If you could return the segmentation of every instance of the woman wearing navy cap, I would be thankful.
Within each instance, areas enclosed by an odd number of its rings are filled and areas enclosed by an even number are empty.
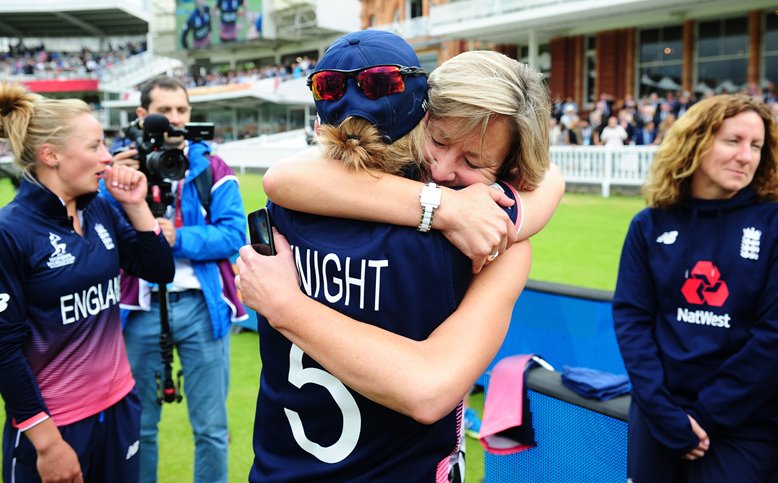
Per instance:
[[[350,481],[395,481],[411,477],[416,481],[449,481],[450,456],[456,453],[459,439],[462,397],[492,359],[504,337],[514,304],[528,276],[530,253],[527,243],[515,244],[471,281],[471,262],[436,232],[421,234],[412,228],[329,218],[286,210],[270,203],[274,224],[287,238],[276,236],[279,257],[260,257],[245,247],[240,253],[240,282],[245,301],[268,318],[259,320],[261,352],[264,363],[255,427],[255,459],[251,481]],[[316,72],[335,73],[312,86],[323,121],[321,143],[327,156],[340,159],[350,169],[392,173],[409,171],[409,166],[426,173],[429,167],[425,157],[411,154],[425,151],[424,111],[427,86],[414,52],[401,38],[387,32],[367,31],[348,35],[336,42],[318,63]],[[487,119],[490,128],[483,146],[484,159],[508,158],[509,143],[497,142],[509,127]],[[519,207],[513,205],[507,216],[515,230]],[[540,98],[536,107],[548,114],[548,98]],[[429,225],[433,212],[429,209],[420,223]],[[508,184],[500,187],[515,200],[516,194]],[[297,289],[296,263],[305,294]]]
[[[543,228],[555,210],[564,192],[564,182],[558,167],[549,164],[548,128],[545,107],[548,100],[547,88],[539,75],[527,66],[496,52],[473,51],[460,54],[444,62],[430,74],[426,117],[420,125],[424,139],[423,153],[434,159],[423,179],[435,182],[441,191],[441,201],[428,226],[420,227],[441,230],[448,239],[473,260],[473,271],[477,272],[496,255],[519,239],[526,239]],[[322,215],[339,216],[419,227],[419,195],[424,183],[409,178],[349,170],[339,161],[322,157],[319,150],[311,149],[272,166],[263,178],[264,189],[270,199],[288,208]],[[508,181],[521,192],[521,230],[512,230],[505,214],[493,201],[506,202],[497,191],[487,187],[497,179]],[[323,100],[316,103],[322,124],[332,124],[343,120],[338,114],[337,102]],[[310,80],[312,89],[318,72],[326,70],[319,65]]]

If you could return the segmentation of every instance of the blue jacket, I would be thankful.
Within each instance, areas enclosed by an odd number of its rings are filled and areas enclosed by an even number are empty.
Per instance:
[[[633,400],[646,415],[651,435],[665,446],[680,453],[688,452],[698,444],[686,414],[695,418],[715,442],[716,434],[766,440],[778,440],[778,278],[778,203],[760,203],[752,191],[745,189],[729,200],[693,200],[671,210],[645,209],[633,219],[623,248],[613,306],[616,336],[633,386]]]
[[[183,219],[183,227],[177,229],[176,240],[173,250],[174,256],[191,260],[196,277],[200,283],[207,303],[212,324],[214,337],[218,339],[227,335],[232,322],[248,318],[245,310],[237,295],[234,284],[234,275],[230,260],[246,242],[246,226],[243,202],[239,191],[237,178],[223,160],[217,156],[206,157],[210,149],[206,142],[189,143],[189,169],[185,178],[181,196],[181,208]],[[147,293],[140,284],[128,277],[122,277],[122,307],[126,309],[137,309],[148,307]],[[208,222],[193,179],[208,168],[209,164],[213,166],[213,179]]]

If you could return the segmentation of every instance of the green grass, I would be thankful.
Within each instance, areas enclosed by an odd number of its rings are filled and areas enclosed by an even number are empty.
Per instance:
[[[632,217],[646,205],[640,197],[617,197],[603,198],[597,195],[566,194],[556,212],[544,230],[532,238],[533,263],[530,275],[531,279],[612,291],[615,287],[618,264],[623,242]]]
[[[614,290],[620,249],[631,218],[644,206],[641,199],[634,197],[620,197],[602,198],[596,195],[567,194],[547,227],[533,239],[533,265],[530,276],[534,279],[607,290]],[[245,332],[231,336],[231,381],[228,402],[231,439],[229,454],[229,482],[245,482],[253,458],[252,439],[254,414],[261,364],[259,358],[257,333]],[[193,443],[185,403],[165,405],[160,426],[160,455],[159,482],[166,483],[193,481]],[[261,187],[261,176],[256,174],[239,175],[244,203],[247,212],[264,206],[266,199]],[[467,482],[478,483],[484,478],[483,449],[477,441],[467,438]],[[2,179],[0,183],[0,206],[5,205],[13,196],[13,189],[9,181]],[[483,407],[483,393],[477,393],[470,397],[470,405],[480,413]],[[5,422],[3,413],[0,422]]]

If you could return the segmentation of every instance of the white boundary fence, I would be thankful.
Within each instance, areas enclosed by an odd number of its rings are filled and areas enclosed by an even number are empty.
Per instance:
[[[625,186],[638,187],[643,184],[656,150],[656,146],[625,146],[621,148],[608,148],[601,146],[552,146],[550,150],[551,160],[559,166],[567,183],[572,184],[601,186],[602,197],[610,196],[611,186]],[[251,170],[263,171],[280,159],[307,148],[302,130],[222,144],[217,150],[233,169],[241,173]]]
[[[581,184],[600,185],[602,196],[606,197],[610,195],[611,186],[638,186],[642,185],[647,175],[656,150],[656,146],[625,146],[621,148],[608,148],[600,146],[552,146],[550,152],[551,161],[559,166],[567,183]]]
[[[657,148],[653,146],[625,146],[621,148],[607,148],[600,146],[552,146],[550,152],[551,160],[559,166],[567,183],[572,184],[600,186],[602,196],[609,197],[612,186],[624,186],[637,187],[642,186]],[[301,151],[307,148],[302,130],[298,130],[271,136],[266,136],[223,144],[217,147],[216,153],[222,156],[237,172],[244,173],[251,170],[263,171],[280,159]],[[12,168],[10,156],[0,157],[0,168]]]
[[[253,138],[225,143],[217,146],[216,153],[223,158],[232,169],[242,174],[248,171],[258,171],[263,172],[269,168],[272,164],[281,159],[302,151],[309,147],[306,143],[304,131],[300,129],[271,135],[265,135]]]

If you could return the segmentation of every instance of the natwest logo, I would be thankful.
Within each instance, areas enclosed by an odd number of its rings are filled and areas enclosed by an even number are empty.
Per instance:
[[[711,306],[720,307],[724,304],[729,294],[727,283],[720,279],[720,273],[717,267],[711,261],[698,261],[691,272],[691,277],[686,280],[682,287],[681,291],[688,303],[698,305],[706,303]]]

